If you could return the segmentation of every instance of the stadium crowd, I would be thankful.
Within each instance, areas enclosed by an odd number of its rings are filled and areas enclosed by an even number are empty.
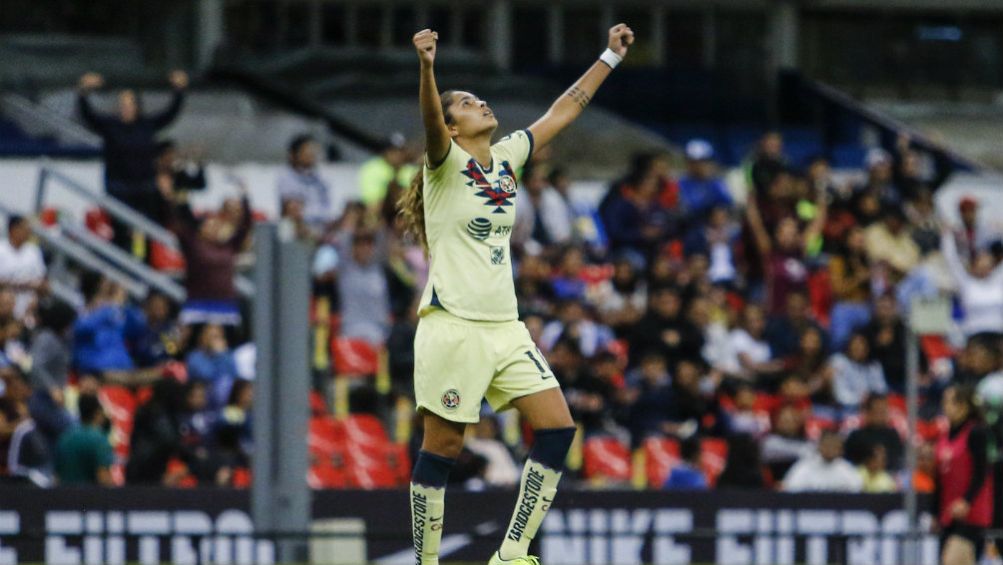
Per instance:
[[[647,455],[649,468],[659,446],[668,450],[672,463],[642,481],[655,489],[725,487],[878,492],[894,492],[911,480],[920,491],[933,490],[933,441],[946,430],[939,403],[949,384],[976,388],[989,423],[992,464],[998,465],[999,412],[1003,396],[1003,245],[972,197],[960,201],[960,225],[950,225],[936,214],[933,195],[943,178],[940,162],[924,177],[923,159],[903,137],[894,151],[870,150],[860,182],[836,180],[824,156],[789,164],[780,133],[768,132],[742,167],[743,187],[725,181],[710,143],[697,139],[686,144],[684,168],[665,153],[640,154],[595,205],[575,197],[567,171],[543,148],[521,172],[521,197],[512,238],[515,281],[521,316],[559,380],[582,432],[585,463],[571,466],[584,483],[629,482],[630,475],[610,466],[616,444]],[[246,330],[246,305],[232,283],[244,255],[254,256],[247,238],[254,212],[245,193],[214,211],[192,211],[185,200],[192,181],[171,143],[160,143],[138,155],[106,150],[106,160],[152,158],[133,184],[109,176],[107,188],[131,202],[154,195],[163,205],[139,209],[176,232],[187,268],[184,305],[154,291],[137,304],[114,279],[87,272],[79,277],[84,306],[75,310],[49,294],[43,253],[31,238],[31,220],[12,216],[0,256],[0,476],[39,485],[78,483],[245,486],[251,453],[254,352]],[[428,265],[422,249],[404,236],[393,205],[417,170],[420,157],[399,135],[361,169],[358,187],[332,187],[317,169],[322,147],[304,135],[290,142],[288,166],[276,180],[282,218],[316,248],[312,273],[316,311],[330,312],[332,337],[385,354],[389,386],[381,391],[373,379],[355,379],[347,390],[350,411],[374,413],[388,428],[400,425],[396,399],[410,399],[417,301]],[[957,335],[921,341],[919,462],[914,476],[903,476],[907,332],[904,320],[911,298],[951,292],[956,300]],[[475,487],[512,485],[519,479],[514,455],[524,449],[517,423],[485,413],[450,479]],[[171,116],[144,121],[132,109],[115,118],[98,118],[88,106],[87,121],[109,136],[126,137],[136,119],[149,139]],[[314,416],[324,417],[338,354],[333,361],[315,358]],[[115,225],[105,236],[149,261],[149,256]],[[336,216],[330,206],[335,190],[362,195]],[[100,81],[91,75],[81,87],[81,105]],[[174,74],[176,114],[187,81]],[[708,464],[708,450],[717,445],[718,462]],[[106,162],[108,173],[129,169]]]

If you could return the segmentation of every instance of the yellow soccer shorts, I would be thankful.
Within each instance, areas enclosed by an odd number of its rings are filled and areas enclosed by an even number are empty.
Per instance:
[[[486,399],[496,412],[508,409],[512,400],[560,386],[522,321],[492,322],[471,321],[457,317],[443,310],[437,309],[423,316],[419,322],[415,339],[415,362],[414,383],[417,406],[453,422],[474,423],[479,421],[482,400]]]

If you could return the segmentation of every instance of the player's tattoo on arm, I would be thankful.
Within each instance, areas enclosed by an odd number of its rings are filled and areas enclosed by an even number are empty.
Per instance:
[[[590,101],[590,97],[582,90],[576,86],[572,86],[565,94],[570,97],[578,104],[581,109],[583,109],[588,105]]]

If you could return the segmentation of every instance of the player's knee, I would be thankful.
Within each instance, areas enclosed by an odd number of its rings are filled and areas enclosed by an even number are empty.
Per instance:
[[[454,459],[458,457],[463,447],[463,433],[458,433],[446,432],[439,430],[434,431],[427,431],[423,439],[422,450],[444,457]]]

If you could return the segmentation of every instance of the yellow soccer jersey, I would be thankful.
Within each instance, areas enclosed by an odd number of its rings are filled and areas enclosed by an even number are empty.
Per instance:
[[[437,306],[460,318],[479,321],[508,321],[518,319],[510,251],[510,238],[515,219],[517,188],[515,171],[523,167],[533,150],[532,134],[527,130],[520,130],[505,137],[491,147],[492,163],[488,168],[481,167],[473,157],[453,141],[443,162],[432,169],[427,162],[423,168],[425,225],[430,255],[430,269],[428,281],[419,306],[419,314],[423,315]]]

